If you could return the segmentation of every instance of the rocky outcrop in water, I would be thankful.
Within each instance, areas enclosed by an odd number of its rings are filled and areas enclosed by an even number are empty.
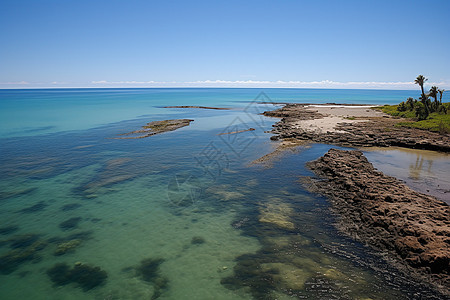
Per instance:
[[[144,138],[158,134],[166,132],[173,131],[186,126],[190,126],[188,125],[195,120],[187,119],[174,119],[170,120],[154,121],[148,123],[139,130],[128,132],[129,133],[119,134],[122,136],[127,136],[125,137],[119,137],[114,139],[137,139]]]
[[[324,156],[315,161],[309,162],[308,167],[322,180],[308,180],[310,190],[327,196],[330,200],[334,209],[339,215],[339,221],[338,226],[341,231],[383,253],[388,253],[387,258],[399,269],[420,280],[424,280],[436,287],[445,294],[450,296],[450,209],[447,204],[433,197],[413,191],[398,179],[386,175],[376,170],[363,155],[362,151],[349,151],[330,149]]]

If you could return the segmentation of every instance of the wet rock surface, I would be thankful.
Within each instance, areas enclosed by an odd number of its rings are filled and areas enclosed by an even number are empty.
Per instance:
[[[388,116],[367,118],[364,122],[346,123],[337,124],[336,131],[320,132],[315,132],[296,126],[296,121],[303,120],[321,119],[326,116],[322,114],[305,108],[305,104],[288,104],[282,108],[272,111],[263,112],[264,116],[283,118],[274,125],[272,132],[277,135],[271,137],[272,140],[291,138],[321,143],[333,144],[343,146],[368,147],[376,146],[380,147],[395,146],[418,149],[433,150],[445,152],[450,152],[450,135],[437,133],[414,128],[397,127],[396,124],[405,120],[392,118]]]
[[[307,166],[322,179],[309,179],[305,181],[311,191],[327,196],[332,204],[333,208],[339,215],[338,228],[344,233],[370,246],[379,252],[384,254],[386,259],[400,270],[421,281],[427,282],[447,296],[450,294],[450,209],[447,204],[433,197],[413,191],[398,179],[385,175],[374,168],[363,155],[362,151],[350,151],[331,149],[324,156],[315,161],[310,162]]]
[[[191,119],[172,119],[170,120],[154,121],[148,123],[139,130],[128,132],[129,133],[120,134],[121,137],[117,137],[114,139],[137,139],[144,138],[158,134],[166,132],[173,131],[186,126],[190,126],[190,122],[195,121]]]

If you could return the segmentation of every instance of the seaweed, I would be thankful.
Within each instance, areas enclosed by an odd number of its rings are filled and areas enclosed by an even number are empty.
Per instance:
[[[97,266],[93,266],[77,262],[72,269],[70,266],[65,263],[59,263],[55,264],[52,268],[48,269],[46,273],[54,283],[55,285],[59,286],[66,285],[70,283],[75,283],[85,292],[90,290],[104,283],[108,276],[106,272]]]
[[[164,277],[157,277],[154,281],[154,292],[151,298],[153,300],[159,298],[164,290],[167,289],[168,285],[168,279]]]
[[[92,238],[93,231],[91,230],[87,230],[89,231],[85,231],[74,233],[68,236],[67,239],[68,240],[78,239],[83,240],[88,240]]]
[[[10,191],[0,191],[0,200],[5,200],[11,198],[24,195],[29,194],[37,190],[39,188],[34,187],[32,188],[25,188],[20,190]]]
[[[159,265],[165,261],[165,260],[161,258],[149,258],[141,261],[141,263],[137,268],[136,266],[136,271],[137,275],[141,277],[145,281],[153,284],[154,292],[151,299],[155,299],[159,298],[162,294],[168,287],[169,280],[165,277],[160,274]],[[122,269],[126,270],[127,268]]]
[[[0,228],[0,235],[8,235],[17,231],[19,228],[18,226],[12,225],[13,226],[9,226]]]
[[[45,201],[41,201],[36,204],[26,208],[22,209],[17,212],[22,213],[26,213],[24,214],[32,213],[44,210],[44,209],[49,205],[44,202]]]
[[[10,243],[10,247],[14,249],[19,248],[26,248],[33,244],[34,243],[39,239],[39,235],[37,234],[23,234],[25,235],[21,235],[15,236],[6,241]]]
[[[0,257],[0,273],[7,275],[11,273],[17,269],[22,263],[29,261],[38,261],[42,258],[38,254],[38,252],[45,248],[47,244],[43,242],[37,241],[27,247],[21,248],[16,248],[8,252]]]
[[[87,291],[100,285],[103,284],[107,277],[106,271],[100,269],[100,267],[87,265],[78,263],[73,268],[70,273],[71,274],[70,278],[75,282],[79,284],[83,291]]]
[[[68,284],[71,282],[70,273],[70,267],[65,263],[56,263],[52,268],[48,269],[46,273],[55,284],[60,286]]]
[[[149,282],[153,282],[155,279],[159,274],[159,266],[163,261],[164,263],[164,259],[158,258],[156,259],[150,258],[141,261],[141,263],[139,267],[137,267],[137,274],[141,276],[143,280]]]
[[[60,210],[63,211],[70,211],[81,207],[82,205],[78,203],[70,203],[72,204],[67,204],[61,207]]]
[[[263,271],[261,268],[261,256],[254,254],[245,254],[236,259],[238,263],[234,268],[234,275],[232,276],[226,277],[221,280],[221,284],[231,290],[236,290],[245,286],[250,288],[250,292],[255,299],[272,299],[271,292],[276,289],[273,273],[276,273],[276,270],[271,270]]]
[[[93,231],[81,231],[83,232],[79,232],[71,234],[65,237],[53,237],[48,239],[47,242],[52,243],[56,243],[58,244],[71,241],[72,240],[78,240],[85,241],[91,239]]]
[[[73,217],[59,224],[59,227],[63,230],[71,230],[77,228],[79,223],[82,219],[81,217]]]
[[[197,245],[205,243],[205,239],[202,237],[196,236],[191,239],[191,244],[193,244]]]

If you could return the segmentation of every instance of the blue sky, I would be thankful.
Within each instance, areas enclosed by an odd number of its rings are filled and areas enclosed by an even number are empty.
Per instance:
[[[416,87],[411,83],[418,74],[423,74],[442,88],[450,88],[450,1],[299,1],[125,1],[13,0],[0,0],[0,88],[61,87],[150,87],[155,86],[306,87],[407,89]]]

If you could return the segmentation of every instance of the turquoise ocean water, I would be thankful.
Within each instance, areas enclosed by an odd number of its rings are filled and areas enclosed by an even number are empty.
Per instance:
[[[299,176],[312,175],[303,164],[324,154],[332,146],[318,145],[295,148],[275,160],[271,167],[250,163],[275,149],[278,143],[270,140],[268,131],[276,120],[259,116],[260,112],[277,107],[263,102],[283,102],[392,104],[418,95],[417,91],[280,89],[57,89],[51,90],[0,90],[0,299],[407,299],[433,296],[432,292],[395,272],[363,246],[338,234],[333,226],[335,220],[325,199],[309,193],[300,184]],[[181,118],[194,119],[189,127],[143,139],[113,139],[119,134],[136,130],[150,121]],[[226,107],[231,110],[176,109],[163,107],[171,105],[196,105]],[[219,134],[251,128],[256,130],[237,134]],[[383,164],[379,152],[371,152],[379,165]]]

